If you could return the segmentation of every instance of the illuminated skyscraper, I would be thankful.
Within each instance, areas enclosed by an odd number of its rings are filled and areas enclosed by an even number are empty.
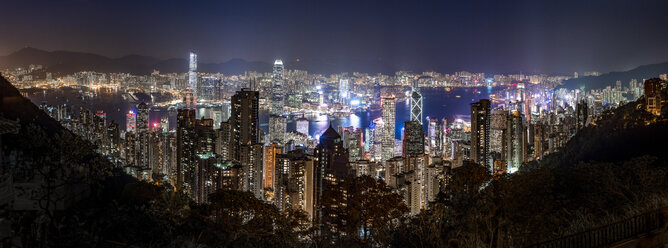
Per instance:
[[[259,92],[250,90],[243,88],[234,95],[231,100],[231,116],[229,120],[231,127],[230,158],[239,162],[239,147],[243,145],[251,145],[259,143],[259,125],[258,121],[259,97]]]
[[[148,122],[149,114],[149,106],[143,102],[137,105],[136,126],[137,133],[136,135],[137,141],[136,145],[137,153],[137,165],[144,167],[150,167],[149,146],[149,120]]]
[[[195,90],[197,89],[197,56],[194,52],[190,52],[189,61],[188,89]]]
[[[275,181],[276,169],[276,155],[281,153],[282,147],[277,144],[272,144],[269,146],[265,146],[264,149],[264,174],[263,172],[264,180],[263,178],[264,184],[264,189],[270,189],[273,191],[276,187],[275,188],[276,179]]]
[[[231,159],[237,161],[241,164],[242,173],[241,180],[241,190],[252,192],[258,199],[263,199],[263,162],[263,145],[259,143],[260,139],[259,132],[258,114],[259,104],[259,92],[244,88],[237,92],[231,99],[231,116],[229,120],[231,132],[229,151]]]
[[[415,84],[412,89],[410,103],[410,109],[411,107],[410,116],[410,121],[415,121],[419,123],[421,125],[423,124],[422,117],[423,117],[422,113],[423,113],[422,109],[423,105],[422,104],[422,96],[419,91],[419,88]]]
[[[284,68],[282,60],[276,60],[274,64],[273,71],[272,79],[273,83],[272,87],[271,108],[271,114],[278,115],[283,115],[284,97]]]
[[[394,156],[395,129],[395,113],[396,109],[395,96],[386,96],[388,97],[383,97],[381,102],[382,106],[382,118],[383,122],[382,133],[382,163],[388,160]]]
[[[143,133],[148,132],[149,128],[148,117],[149,119],[149,108],[147,104],[143,102],[137,105],[136,128],[136,129],[138,133]]]
[[[196,119],[195,110],[189,109],[179,109],[177,115],[177,123],[176,144],[177,148],[176,155],[176,187],[178,190],[182,190],[186,192],[192,192],[193,187],[191,178],[194,176],[195,164],[195,144],[196,146],[195,137],[195,123]]]
[[[476,163],[491,168],[491,164],[489,154],[490,122],[490,117],[491,105],[490,101],[486,99],[483,99],[478,102],[471,104],[471,160]]]
[[[507,168],[508,172],[512,173],[518,170],[522,163],[524,159],[525,146],[524,139],[524,133],[523,120],[522,116],[520,112],[516,110],[512,110],[508,116],[507,131],[507,156],[506,155],[507,163]]]
[[[427,117],[428,121],[428,136],[429,144],[428,142],[429,152],[430,156],[434,157],[435,156],[442,156],[442,138],[443,134],[441,126],[439,123],[437,118],[433,118]]]
[[[506,135],[507,127],[506,127],[508,116],[508,111],[504,109],[495,109],[491,111],[490,118],[490,140],[489,142],[490,146],[489,151],[495,161],[501,161],[505,167],[507,144],[507,140]]]
[[[369,129],[370,129],[369,134],[369,148],[371,159],[377,162],[382,161],[382,137],[383,123],[382,118],[376,118],[371,122]]]
[[[126,132],[136,132],[136,113],[133,112],[135,111],[130,110],[128,114],[126,114]]]
[[[339,95],[342,103],[346,101],[349,97],[349,79],[347,78],[343,78],[343,77],[339,79]]]

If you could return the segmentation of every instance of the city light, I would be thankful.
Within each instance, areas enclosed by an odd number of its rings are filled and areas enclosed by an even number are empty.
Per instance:
[[[480,247],[603,247],[626,243],[659,247],[668,235],[664,219],[668,201],[664,128],[668,122],[668,68],[665,30],[668,1],[635,2],[603,1],[584,5],[575,0],[526,2],[513,0],[492,3],[386,1],[363,3],[324,0],[316,3],[290,2],[228,3],[212,1],[163,4],[117,1],[75,1],[62,7],[42,1],[15,1],[4,9],[2,52],[0,62],[0,238],[1,247],[149,247],[154,246],[237,247]]]

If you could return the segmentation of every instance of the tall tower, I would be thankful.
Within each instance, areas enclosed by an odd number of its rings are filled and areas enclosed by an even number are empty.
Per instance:
[[[410,121],[415,121],[419,123],[421,125],[423,124],[422,117],[423,117],[422,112],[423,114],[422,107],[422,96],[419,91],[419,89],[416,84],[417,83],[414,83],[411,94],[410,103]]]
[[[241,190],[252,192],[258,199],[263,199],[263,180],[262,176],[263,172],[263,145],[259,143],[259,126],[258,120],[259,98],[259,92],[244,88],[234,94],[231,99],[231,115],[229,120],[231,131],[230,144],[229,151],[231,159],[237,161],[241,164],[242,171],[241,180]]]
[[[136,123],[137,119],[136,118],[136,114],[134,111],[130,110],[126,116],[126,132],[136,132]]]
[[[259,127],[258,123],[259,95],[259,91],[251,91],[243,87],[241,91],[237,91],[231,98],[231,115],[229,119],[232,131],[231,138],[230,157],[235,160],[239,161],[239,146],[244,145],[251,145],[259,143]]]
[[[334,130],[330,124],[329,128],[319,137],[319,144],[314,148],[313,173],[313,186],[314,226],[319,228],[326,220],[327,216],[323,216],[322,211],[322,205],[323,193],[327,187],[338,182],[349,175],[349,171],[347,166],[348,162],[348,157],[347,150],[343,148],[343,141],[340,135]]]
[[[429,144],[428,142],[429,152],[430,156],[442,156],[442,146],[443,148],[442,135],[443,137],[442,127],[437,118],[433,118],[427,117],[428,121],[428,136]]]
[[[425,153],[424,146],[425,148],[425,134],[422,125],[415,121],[404,121],[404,129],[403,152],[403,156],[405,157],[409,155],[420,155]]]
[[[188,192],[192,192],[193,186],[193,181],[191,180],[194,176],[195,168],[195,125],[196,119],[195,110],[189,109],[179,109],[177,114],[176,145],[177,150],[176,153],[176,184],[177,190],[182,190]]]
[[[149,106],[143,102],[137,105],[136,126],[137,133],[136,137],[137,139],[136,145],[137,153],[137,165],[144,167],[149,167],[150,156],[149,155],[149,117]]]
[[[284,68],[282,60],[276,60],[274,64],[273,71],[272,79],[273,83],[272,87],[271,108],[271,114],[276,115],[283,115],[284,97],[284,93],[283,89],[284,83]]]
[[[136,128],[138,133],[144,133],[148,131],[149,127],[148,119],[149,117],[149,108],[147,104],[143,102],[141,102],[141,103],[137,105],[137,115]]]
[[[508,121],[506,126],[507,130],[507,155],[506,154],[507,162],[507,169],[510,174],[518,170],[522,163],[524,159],[524,152],[525,148],[524,143],[524,133],[523,120],[522,116],[520,112],[516,110],[512,110],[508,116]]]
[[[486,99],[483,99],[478,102],[471,104],[471,157],[472,161],[481,165],[491,168],[491,165],[489,153],[490,123],[490,117],[491,105],[490,101]]]
[[[339,79],[339,97],[342,103],[346,101],[349,97],[349,79],[347,78],[343,78],[343,77]]]
[[[189,61],[189,73],[188,88],[192,90],[196,90],[197,88],[197,56],[194,52],[190,52]]]
[[[396,105],[394,96],[388,96],[382,98],[381,102],[382,106],[382,118],[383,122],[382,133],[382,155],[381,153],[382,163],[388,160],[394,156],[395,129],[395,117]]]

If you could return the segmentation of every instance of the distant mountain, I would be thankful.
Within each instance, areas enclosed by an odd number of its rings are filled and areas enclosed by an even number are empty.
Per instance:
[[[38,73],[51,72],[57,75],[71,74],[75,72],[88,70],[102,72],[122,72],[141,75],[149,74],[154,70],[158,70],[162,73],[185,73],[188,68],[188,62],[186,58],[159,59],[152,57],[133,54],[118,58],[109,58],[104,56],[88,53],[64,51],[47,51],[27,47],[6,56],[0,56],[0,68],[12,68],[34,64],[39,64],[45,66],[45,70]],[[319,59],[311,60],[283,61],[287,69],[307,70],[312,73],[326,74],[345,72],[358,72],[391,74],[400,70],[414,71],[431,70],[435,68],[422,68],[407,66],[392,65],[380,60],[330,60]],[[272,63],[257,61],[253,62],[240,59],[233,59],[226,62],[216,63],[200,63],[197,71],[209,73],[242,74],[246,71],[272,72]]]
[[[590,76],[567,80],[558,88],[576,89],[584,85],[586,89],[599,89],[604,88],[607,86],[614,86],[617,80],[621,81],[623,85],[628,86],[628,84],[632,79],[636,79],[641,83],[643,79],[647,79],[657,77],[661,74],[668,73],[668,62],[663,62],[663,63],[644,65],[628,71],[620,72],[612,72],[600,75],[601,76]]]
[[[130,55],[118,58],[110,58],[99,55],[87,53],[64,51],[55,51],[51,52],[27,47],[6,56],[0,56],[0,68],[12,68],[34,64],[39,64],[44,66],[46,71],[61,75],[66,74],[71,74],[78,71],[121,72],[142,75],[149,74],[154,70],[158,70],[162,73],[182,73],[188,71],[188,63],[187,59],[176,58],[163,60],[148,56],[136,55]],[[208,73],[239,74],[249,71],[270,72],[272,67],[270,63],[262,62],[250,62],[240,59],[233,59],[229,61],[220,63],[200,63],[198,66],[198,71]]]

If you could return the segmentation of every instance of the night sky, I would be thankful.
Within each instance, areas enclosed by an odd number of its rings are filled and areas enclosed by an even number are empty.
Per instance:
[[[65,50],[89,52],[115,57],[131,54],[149,55],[161,58],[184,57],[191,48],[200,53],[200,59],[205,62],[217,62],[238,58],[254,61],[271,61],[275,58],[327,61],[364,61],[446,72],[461,70],[490,72],[567,73],[595,70],[603,72],[630,69],[639,65],[668,61],[668,0],[630,1],[607,0],[521,1],[363,1],[212,1],[208,2],[182,1],[59,1],[3,0],[0,6],[0,55],[6,55],[25,46],[48,50]]]

